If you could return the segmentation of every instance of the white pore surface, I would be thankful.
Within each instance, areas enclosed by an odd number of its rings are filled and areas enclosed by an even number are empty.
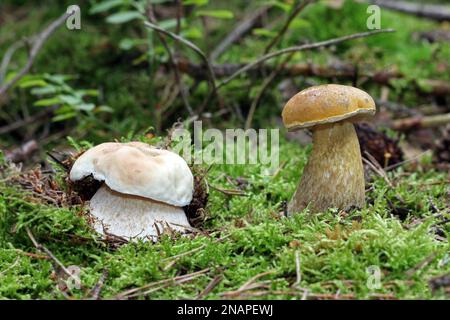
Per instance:
[[[102,234],[108,233],[130,239],[149,239],[155,240],[158,233],[155,224],[157,225],[160,233],[169,227],[170,229],[182,232],[190,227],[188,220],[182,208],[169,205],[143,198],[121,194],[111,190],[104,184],[95,194],[90,201],[90,211],[95,220],[94,225],[95,230]]]
[[[147,144],[139,142],[131,142],[129,143],[104,143],[90,149],[81,155],[74,163],[70,173],[70,180],[76,181],[92,174],[95,180],[103,181],[113,190],[121,193],[139,196],[181,207],[187,205],[191,202],[193,193],[193,176],[185,160],[178,155],[172,152],[155,148]]]

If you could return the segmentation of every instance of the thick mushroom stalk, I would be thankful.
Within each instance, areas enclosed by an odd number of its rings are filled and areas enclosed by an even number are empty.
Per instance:
[[[123,194],[112,190],[104,184],[95,194],[90,201],[90,207],[91,213],[95,220],[93,225],[95,230],[101,233],[105,232],[129,239],[134,238],[151,238],[155,241],[161,232],[168,229],[183,232],[190,227],[189,223],[183,209],[160,202],[138,196]]]
[[[313,148],[308,161],[304,169],[302,177],[295,193],[288,206],[288,212],[291,213],[299,212],[308,206],[314,212],[320,212],[332,208],[349,209],[353,207],[363,207],[365,202],[365,183],[359,143],[357,137],[353,124],[349,122],[345,121],[315,127],[313,130]]]

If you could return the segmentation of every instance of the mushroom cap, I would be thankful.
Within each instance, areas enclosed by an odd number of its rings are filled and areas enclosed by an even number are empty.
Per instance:
[[[376,110],[375,103],[371,96],[365,92],[355,87],[333,84],[314,86],[301,91],[292,97],[283,108],[282,115],[283,122],[286,128],[293,130],[311,127],[318,125],[333,123],[348,119],[350,121],[355,122],[375,114]]]
[[[191,202],[193,194],[193,176],[185,160],[177,154],[166,150],[158,149],[142,142],[130,142],[128,143],[104,143],[85,151],[74,163],[70,172],[70,180],[77,181],[91,175],[97,180],[102,181],[111,189],[117,192],[147,198],[180,207],[187,205]]]

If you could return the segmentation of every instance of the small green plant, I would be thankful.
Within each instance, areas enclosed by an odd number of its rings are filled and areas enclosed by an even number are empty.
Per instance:
[[[34,106],[39,107],[55,107],[55,114],[52,120],[56,122],[68,120],[77,117],[91,117],[97,113],[106,112],[112,112],[112,109],[104,105],[96,105],[95,101],[99,95],[98,90],[90,89],[75,89],[66,82],[75,78],[67,75],[57,75],[43,74],[41,75],[28,75],[22,78],[16,85],[23,89],[30,89],[30,93],[39,99],[34,102]]]

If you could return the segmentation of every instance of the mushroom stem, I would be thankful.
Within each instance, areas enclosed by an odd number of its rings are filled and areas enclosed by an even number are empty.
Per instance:
[[[313,129],[313,148],[308,161],[304,169],[302,177],[295,193],[288,206],[288,212],[291,213],[299,212],[308,206],[312,212],[321,212],[331,208],[336,208],[345,210],[355,207],[363,207],[365,202],[365,187],[364,174],[361,157],[360,148],[355,129],[352,123],[345,121],[337,123],[318,126]]]
[[[174,206],[137,196],[125,194],[113,191],[104,184],[95,194],[90,201],[90,207],[91,215],[95,218],[94,227],[97,232],[104,234],[105,232],[130,239],[135,237],[156,239],[158,235],[158,231],[162,233],[168,226],[171,230],[184,231],[190,227],[183,209],[179,207]]]

